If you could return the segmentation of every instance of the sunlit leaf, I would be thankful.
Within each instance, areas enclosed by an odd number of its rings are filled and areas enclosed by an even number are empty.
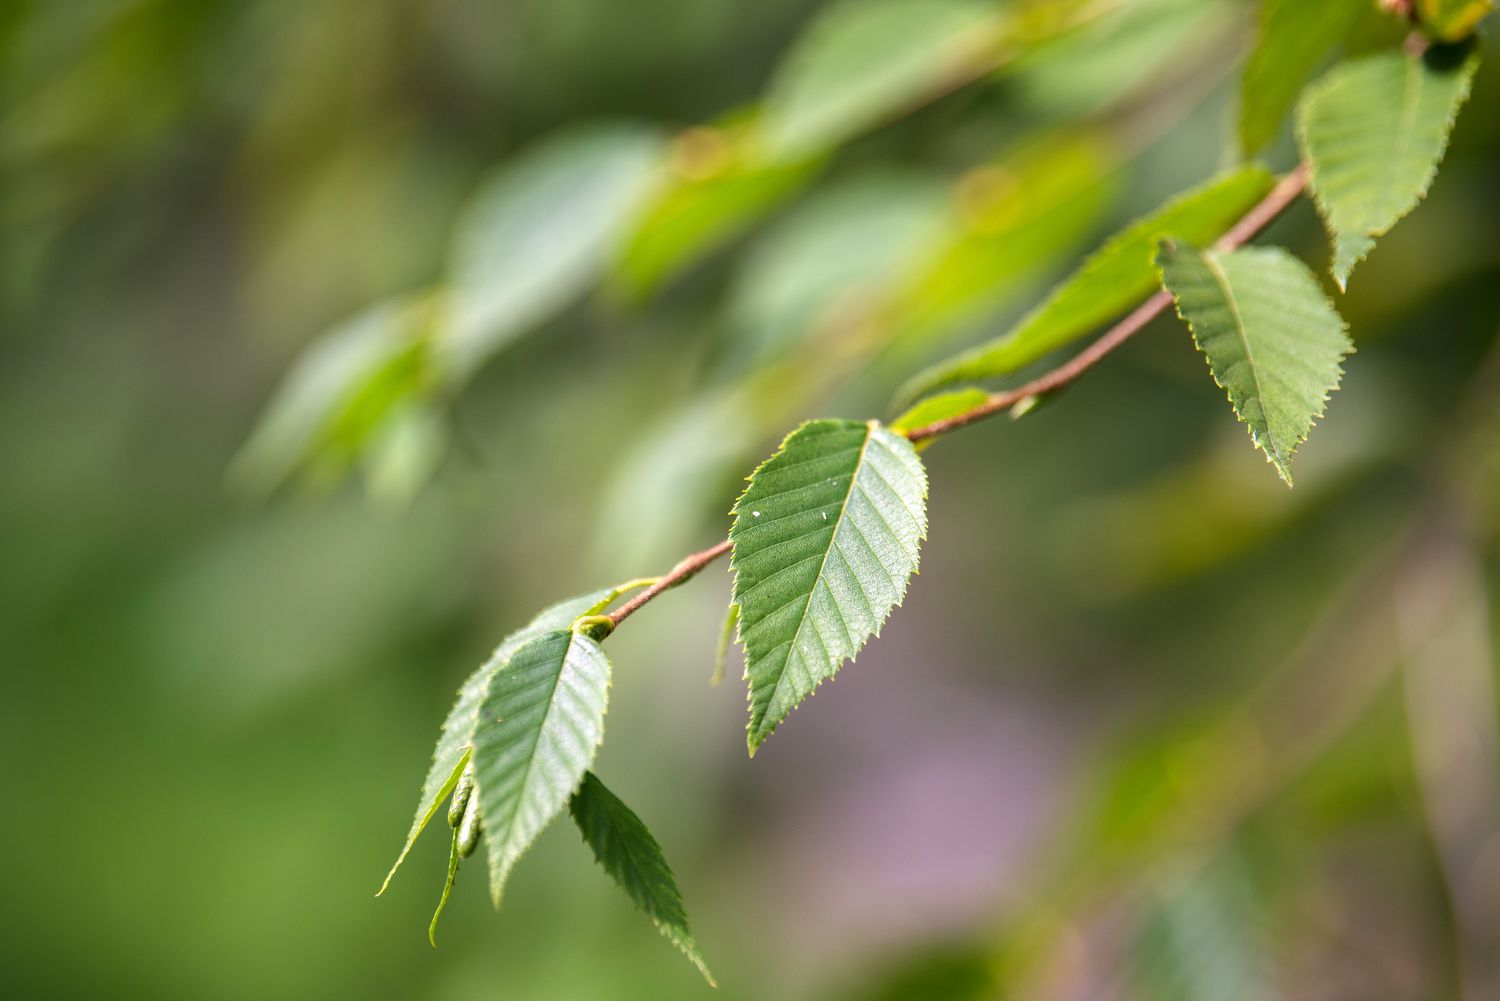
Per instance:
[[[1418,0],[1418,9],[1423,27],[1432,37],[1441,41],[1457,41],[1470,35],[1482,19],[1495,9],[1495,0]]]
[[[505,343],[571,301],[599,276],[661,179],[666,144],[655,128],[633,123],[598,124],[552,136],[504,165],[479,189],[463,219],[454,244],[448,321],[438,345],[440,359],[446,371],[465,375]]]
[[[464,765],[470,759],[472,741],[482,702],[495,675],[505,668],[516,651],[533,639],[565,627],[609,594],[609,590],[599,590],[567,598],[541,611],[527,624],[504,638],[491,655],[461,686],[456,702],[442,726],[429,770],[421,789],[417,811],[400,854],[381,887],[382,894],[423,829],[452,790]]]
[[[1370,0],[1262,0],[1256,44],[1246,64],[1240,94],[1239,138],[1243,153],[1252,154],[1274,140],[1304,84],[1338,45],[1346,38],[1357,18],[1376,9]]]
[[[599,864],[668,940],[692,962],[711,986],[717,986],[693,938],[677,883],[660,846],[642,821],[590,771],[569,802],[570,813]]]
[[[892,431],[904,432],[958,415],[984,403],[991,394],[975,386],[934,395],[917,402],[888,425]],[[930,441],[917,443],[916,448],[920,452]]]
[[[908,400],[947,385],[1007,375],[1086,334],[1133,307],[1153,291],[1158,279],[1154,258],[1158,241],[1169,236],[1193,243],[1206,243],[1216,238],[1269,192],[1275,180],[1263,167],[1249,166],[1218,177],[1181,195],[1114,236],[1044,300],[1003,336],[975,347],[919,373],[900,390],[900,398]]]
[[[538,635],[514,652],[506,666],[491,679],[474,733],[475,794],[479,800],[494,903],[498,908],[510,870],[542,829],[565,807],[590,766],[602,737],[610,678],[610,663],[597,642],[578,631],[561,630]]]
[[[1202,251],[1183,245],[1164,245],[1159,256],[1164,285],[1173,293],[1179,314],[1188,324],[1217,384],[1224,388],[1237,415],[1248,427],[1252,438],[1289,486],[1292,482],[1290,465],[1296,448],[1304,441],[1342,375],[1341,360],[1353,350],[1345,325],[1306,266],[1281,248],[1245,248],[1229,253]]]
[[[1343,288],[1356,264],[1368,254],[1376,241],[1419,203],[1432,183],[1460,107],[1467,98],[1479,56],[1437,48],[1420,57],[1396,51],[1340,64],[1306,91],[1299,107],[1298,136],[1303,153],[1310,163],[1312,191],[1334,242],[1333,276]]]
[[[768,156],[778,159],[800,156],[828,148],[934,93],[982,73],[997,54],[1003,21],[993,4],[971,0],[873,0],[839,4],[820,17],[792,49],[772,82],[764,104],[762,139]]]
[[[739,636],[745,648],[750,707],[748,745],[752,754],[788,714],[859,651],[903,597],[910,577],[916,571],[920,544],[926,534],[926,477],[920,460],[907,440],[873,422],[822,420],[809,422],[788,435],[781,448],[756,470],[734,509],[732,568],[735,574],[734,600],[740,607]]]

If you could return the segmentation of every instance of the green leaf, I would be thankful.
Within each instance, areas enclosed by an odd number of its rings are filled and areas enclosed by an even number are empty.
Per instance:
[[[1164,245],[1159,255],[1163,284],[1173,293],[1179,315],[1188,323],[1198,347],[1205,355],[1215,382],[1225,390],[1237,415],[1249,428],[1252,439],[1290,487],[1292,480],[1290,466],[1295,449],[1304,440],[1342,376],[1341,360],[1353,350],[1345,325],[1306,266],[1281,248],[1246,248],[1223,254],[1184,246]]]
[[[1117,234],[1007,333],[920,372],[903,387],[897,396],[905,401],[948,385],[1007,375],[1080,337],[1130,309],[1151,293],[1158,280],[1154,259],[1158,242],[1168,236],[1194,243],[1207,243],[1218,237],[1270,191],[1276,181],[1262,166],[1248,166],[1220,176],[1181,195]]]
[[[710,986],[717,986],[692,936],[678,886],[660,846],[642,821],[592,773],[588,772],[569,803],[570,813],[598,862],[644,914],[649,917],[665,938],[679,949],[698,969]]]
[[[994,60],[1003,23],[992,4],[973,0],[874,0],[840,4],[819,17],[794,47],[772,81],[765,100],[761,136],[767,156],[776,159],[804,156],[833,146],[935,92],[982,73]]]
[[[724,620],[722,624],[720,637],[716,646],[714,666],[709,682],[713,687],[721,684],[725,675],[728,654],[739,619],[739,606],[731,601],[727,608]]]
[[[1330,53],[1346,39],[1358,17],[1375,9],[1370,0],[1262,0],[1256,44],[1247,61],[1240,93],[1239,139],[1243,153],[1252,154],[1274,140],[1301,89]]]
[[[635,122],[594,125],[551,137],[500,168],[477,192],[460,226],[453,251],[449,322],[437,344],[444,369],[458,376],[466,375],[500,346],[569,303],[601,274],[659,182],[666,143],[655,129]]]
[[[327,481],[340,476],[371,440],[388,431],[390,416],[413,404],[425,384],[425,345],[435,301],[430,291],[402,296],[376,304],[333,328],[310,346],[284,380],[253,433],[233,461],[229,474],[232,483],[249,494],[262,494],[278,486],[299,470],[314,466]]]
[[[895,432],[905,432],[958,415],[984,403],[991,395],[986,391],[975,386],[934,395],[922,400],[910,407],[888,426]],[[916,451],[921,451],[931,440],[915,444]]]
[[[567,598],[541,611],[527,625],[505,637],[490,656],[461,686],[456,702],[442,725],[430,768],[421,788],[417,812],[398,858],[387,875],[377,895],[384,892],[424,828],[453,789],[464,766],[470,759],[472,741],[482,702],[495,675],[505,667],[516,652],[533,639],[568,626],[578,616],[583,614],[612,592],[600,590]]]
[[[1311,188],[1334,243],[1333,277],[1343,289],[1355,265],[1366,257],[1376,241],[1421,201],[1434,178],[1458,112],[1468,95],[1478,62],[1477,50],[1464,56],[1451,50],[1433,49],[1423,58],[1395,51],[1345,63],[1333,69],[1305,92],[1298,113],[1298,137],[1304,155],[1311,165]]]
[[[1496,8],[1493,0],[1418,0],[1418,8],[1423,28],[1436,40],[1447,42],[1458,41],[1472,34],[1480,21]]]
[[[1280,994],[1273,986],[1266,937],[1266,920],[1253,878],[1242,860],[1231,851],[1200,864],[1196,870],[1164,879],[1145,912],[1137,940],[1131,944],[1127,964],[1132,990],[1128,996],[1146,1001],[1268,1001]]]
[[[543,828],[563,809],[588,770],[602,737],[611,671],[609,661],[596,641],[570,629],[539,635],[515,652],[504,670],[492,677],[474,734],[475,787],[490,865],[492,899],[499,906],[509,871]]]
[[[432,947],[436,948],[436,929],[441,916],[451,896],[456,880],[460,857],[459,842],[459,831],[455,828],[451,832],[449,860],[445,879],[437,906],[429,924],[429,941]]]
[[[919,547],[926,534],[926,475],[909,441],[873,422],[821,420],[806,423],[787,436],[780,449],[756,470],[734,509],[732,568],[735,575],[734,600],[740,607],[739,637],[745,648],[750,710],[748,745],[751,755],[796,706],[857,653],[904,596],[908,581],[917,568]]]

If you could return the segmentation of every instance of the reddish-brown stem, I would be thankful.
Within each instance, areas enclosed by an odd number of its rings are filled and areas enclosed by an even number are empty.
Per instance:
[[[1172,304],[1172,295],[1163,289],[1153,295],[1087,347],[1058,367],[1021,386],[991,394],[984,402],[956,415],[907,431],[905,436],[914,443],[939,436],[1013,408],[1023,400],[1057,391],[1074,381],[1142,329]],[[1308,166],[1303,162],[1281,179],[1268,194],[1214,244],[1213,250],[1227,252],[1243,245],[1275,219],[1305,191],[1308,181]]]
[[[934,438],[1011,409],[1025,399],[1040,396],[1068,385],[1135,334],[1166,309],[1173,302],[1170,292],[1160,290],[1067,362],[1024,385],[989,395],[985,402],[959,414],[906,432],[905,436],[913,442]],[[1270,193],[1215,242],[1213,249],[1223,253],[1247,243],[1305,192],[1309,180],[1308,167],[1304,161],[1278,181]],[[613,628],[663,592],[687,580],[730,550],[731,542],[727,539],[684,558],[650,587],[642,591],[607,616]]]
[[[621,622],[659,594],[688,580],[728,551],[731,545],[730,540],[726,539],[710,547],[692,554],[682,559],[667,573],[659,578],[655,584],[640,592],[607,616],[613,627],[617,627]]]

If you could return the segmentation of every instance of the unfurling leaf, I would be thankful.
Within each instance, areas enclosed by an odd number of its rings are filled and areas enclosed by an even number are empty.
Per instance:
[[[1328,56],[1349,34],[1359,16],[1375,10],[1371,0],[1262,0],[1256,45],[1246,63],[1240,98],[1239,136],[1242,151],[1247,155],[1255,153],[1274,139],[1304,84]]]
[[[1298,113],[1298,139],[1310,166],[1312,191],[1334,243],[1333,277],[1343,289],[1355,265],[1366,257],[1374,243],[1420,202],[1434,179],[1458,111],[1467,98],[1478,62],[1477,51],[1466,55],[1440,48],[1420,57],[1394,51],[1338,65],[1305,92]]]
[[[653,923],[665,938],[679,949],[697,968],[711,986],[717,986],[692,936],[679,889],[661,847],[641,820],[590,771],[568,804],[570,813],[599,864]]]
[[[492,678],[481,708],[473,739],[476,788],[490,867],[491,895],[498,908],[509,871],[543,828],[564,808],[590,766],[602,737],[610,677],[610,664],[598,643],[577,631],[560,630],[539,635],[514,652],[505,668]]]
[[[739,619],[739,606],[731,601],[727,608],[720,635],[716,648],[714,666],[709,683],[714,686],[721,684],[725,675],[728,654]]]
[[[1460,40],[1471,34],[1482,19],[1495,9],[1495,0],[1418,0],[1418,9],[1423,27],[1434,38],[1440,41],[1450,42]]]
[[[1204,244],[1218,237],[1271,190],[1275,180],[1263,167],[1249,166],[1217,178],[1183,194],[1118,233],[1005,335],[977,346],[921,372],[904,386],[898,395],[904,401],[959,382],[976,381],[1009,374],[1084,335],[1128,310],[1150,293],[1158,280],[1153,258],[1158,241],[1168,237]]]
[[[525,626],[505,638],[485,663],[468,678],[460,688],[457,700],[443,724],[428,774],[422,786],[417,811],[402,850],[378,892],[383,893],[418,837],[457,783],[471,756],[471,746],[481,704],[496,673],[506,666],[512,655],[529,641],[541,635],[564,628],[611,592],[602,590],[568,598],[543,610]]]
[[[1244,248],[1227,254],[1168,244],[1159,254],[1163,283],[1174,296],[1179,314],[1188,324],[1198,347],[1205,355],[1215,382],[1225,390],[1237,415],[1249,428],[1252,438],[1290,487],[1292,480],[1290,465],[1297,446],[1304,441],[1342,375],[1341,360],[1353,350],[1345,325],[1320,288],[1315,275],[1301,262],[1280,248]]]
[[[734,600],[740,607],[739,636],[745,648],[750,710],[748,745],[752,754],[797,705],[858,652],[904,596],[909,578],[917,570],[919,547],[926,534],[926,475],[915,451],[906,439],[874,422],[820,420],[804,424],[788,436],[779,450],[756,470],[734,509],[732,569],[735,575]]]

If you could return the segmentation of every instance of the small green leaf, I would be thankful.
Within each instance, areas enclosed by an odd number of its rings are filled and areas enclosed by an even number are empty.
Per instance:
[[[915,376],[897,394],[904,401],[958,382],[973,381],[1007,375],[1069,343],[1128,310],[1150,294],[1157,281],[1154,259],[1157,243],[1166,236],[1204,244],[1218,237],[1268,193],[1276,181],[1262,166],[1248,166],[1216,178],[1172,200],[1111,238],[1108,242],[1005,335],[968,350]]]
[[[588,772],[569,803],[570,813],[598,862],[643,913],[650,918],[664,937],[681,951],[698,969],[710,986],[717,986],[692,936],[679,888],[660,846],[642,821],[592,773]]]
[[[734,601],[740,606],[739,636],[745,648],[750,710],[747,744],[752,755],[792,710],[861,649],[903,597],[927,529],[925,506],[927,480],[920,460],[908,440],[873,422],[822,420],[805,423],[786,438],[779,450],[756,470],[734,509],[733,542]]]
[[[709,683],[714,686],[721,684],[725,676],[728,654],[739,619],[739,606],[731,601],[727,608],[720,635],[716,648],[714,666]]]
[[[1482,19],[1495,9],[1494,0],[1418,0],[1418,8],[1423,28],[1436,40],[1446,42],[1458,41],[1471,35]]]
[[[429,925],[429,942],[432,947],[436,948],[435,934],[440,917],[450,898],[452,890],[455,885],[460,856],[459,845],[459,831],[455,828],[452,832],[450,848],[450,856],[445,881],[441,892],[440,899]]]
[[[596,125],[551,137],[501,167],[477,192],[461,224],[454,245],[448,323],[436,346],[444,369],[457,378],[466,375],[506,342],[568,303],[601,274],[661,178],[665,141],[654,128],[632,122]]]
[[[974,0],[873,0],[840,4],[819,17],[792,50],[772,81],[765,100],[762,139],[767,154],[775,160],[804,156],[833,146],[938,90],[981,73],[993,59],[1004,23],[991,4]]]
[[[1342,375],[1341,360],[1353,350],[1345,324],[1319,287],[1316,277],[1304,264],[1280,248],[1244,248],[1227,254],[1165,244],[1159,255],[1163,284],[1173,293],[1179,314],[1188,324],[1198,347],[1205,355],[1215,382],[1225,389],[1236,414],[1248,427],[1252,438],[1290,487],[1292,480],[1290,465],[1297,446],[1304,441]]]
[[[1310,166],[1313,194],[1334,242],[1333,277],[1343,289],[1355,265],[1366,257],[1374,243],[1420,202],[1434,179],[1458,111],[1467,98],[1479,58],[1476,50],[1466,55],[1438,48],[1421,57],[1395,51],[1340,64],[1305,92],[1298,112],[1298,139]]]
[[[492,899],[499,906],[509,871],[543,828],[563,809],[588,770],[602,737],[610,677],[610,663],[597,643],[578,631],[561,630],[537,636],[515,652],[504,670],[492,677],[474,734],[475,780],[490,868]]]
[[[1274,139],[1308,79],[1349,34],[1358,17],[1375,9],[1370,0],[1262,0],[1257,41],[1247,61],[1240,93],[1239,139],[1243,153],[1253,154]]]
[[[905,432],[956,416],[986,402],[991,394],[975,386],[937,394],[921,400],[908,409],[889,425],[892,431]],[[915,447],[919,452],[932,441],[919,442]]]
[[[583,614],[611,593],[605,589],[568,598],[544,609],[525,626],[505,637],[492,654],[461,686],[456,702],[442,726],[429,771],[422,785],[417,812],[398,858],[387,875],[377,895],[384,892],[424,828],[454,788],[464,767],[471,757],[471,745],[482,701],[494,676],[507,665],[513,654],[533,638],[566,627],[579,615]]]

